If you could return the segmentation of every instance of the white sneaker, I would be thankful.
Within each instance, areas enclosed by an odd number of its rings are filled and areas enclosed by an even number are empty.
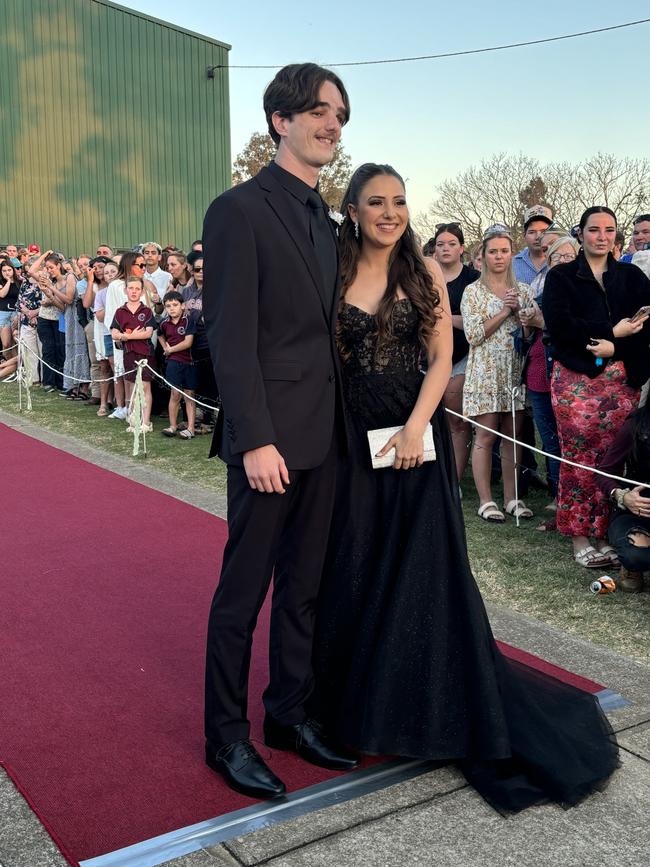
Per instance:
[[[109,414],[108,418],[112,418],[120,420],[125,420],[127,415],[127,407],[117,407],[113,412]]]

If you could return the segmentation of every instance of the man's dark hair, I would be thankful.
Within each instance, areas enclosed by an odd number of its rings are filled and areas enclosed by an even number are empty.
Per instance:
[[[188,264],[193,267],[195,262],[200,259],[204,259],[204,252],[197,250],[193,250],[187,254],[186,259]]]
[[[424,257],[433,257],[435,252],[435,239],[432,237],[424,244],[422,249],[422,253]]]
[[[641,214],[637,216],[636,216],[633,221],[633,225],[637,225],[638,223],[643,222],[650,221],[650,214]]]
[[[184,299],[181,293],[175,290],[171,290],[166,292],[163,299],[163,304],[165,304],[169,301],[178,301],[184,304]]]
[[[265,90],[263,104],[268,126],[269,134],[277,146],[280,142],[280,137],[273,126],[272,115],[276,112],[285,118],[291,119],[293,115],[308,111],[318,106],[320,88],[324,82],[329,81],[337,87],[341,94],[345,108],[344,124],[348,122],[350,115],[349,99],[343,83],[335,73],[313,63],[287,65],[281,69]]]

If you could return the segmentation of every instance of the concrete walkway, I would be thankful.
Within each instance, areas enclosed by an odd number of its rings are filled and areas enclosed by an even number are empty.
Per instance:
[[[610,867],[646,867],[650,860],[650,668],[524,616],[491,605],[488,610],[496,637],[605,685],[626,697],[632,704],[608,714],[621,746],[622,767],[614,776],[608,789],[568,812],[554,806],[537,807],[506,820],[485,804],[454,768],[446,767],[354,800],[332,806],[167,862],[170,867],[252,867],[263,864],[272,867],[441,867]],[[0,867],[64,867],[67,863],[6,775],[0,773]],[[48,432],[1,412],[0,421],[61,449],[222,516],[225,500],[126,459],[120,460],[64,436]]]

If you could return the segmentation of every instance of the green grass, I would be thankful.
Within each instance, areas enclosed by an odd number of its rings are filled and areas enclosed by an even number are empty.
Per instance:
[[[168,426],[168,419],[153,418],[154,433],[147,435],[147,456],[132,457],[133,436],[126,433],[126,424],[118,420],[96,417],[97,407],[89,406],[82,402],[65,400],[57,394],[46,394],[39,388],[31,389],[32,399],[32,411],[21,414],[27,421],[56,432],[74,437],[89,445],[131,460],[135,463],[166,472],[184,481],[204,487],[221,494],[225,494],[225,466],[217,459],[207,460],[212,436],[204,434],[188,441],[163,437],[161,431]],[[18,416],[18,386],[14,383],[0,383],[0,409]]]
[[[535,513],[535,518],[517,528],[514,519],[508,518],[505,525],[490,525],[476,516],[478,502],[469,473],[463,482],[464,506],[469,552],[475,575],[486,600],[529,615],[593,642],[646,662],[650,662],[650,591],[636,595],[617,593],[600,596],[589,593],[589,583],[601,573],[579,567],[572,559],[570,541],[556,533],[539,533],[533,528],[550,514],[542,509],[549,498],[542,492],[532,492],[527,501]],[[124,422],[97,418],[94,408],[34,389],[32,397],[34,410],[23,417],[39,426],[74,437],[97,448],[129,458],[132,450],[132,437],[126,434]],[[202,436],[188,442],[161,437],[160,433],[167,420],[154,419],[154,434],[148,436],[148,456],[129,459],[159,469],[186,481],[220,493],[225,493],[225,469],[219,460],[207,460],[210,436]],[[0,384],[0,409],[18,416],[18,390],[16,384]],[[498,503],[501,492],[496,486],[492,492]]]

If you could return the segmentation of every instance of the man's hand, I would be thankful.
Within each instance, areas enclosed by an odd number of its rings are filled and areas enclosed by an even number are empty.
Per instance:
[[[290,484],[289,474],[284,460],[274,445],[270,444],[244,453],[243,458],[244,468],[251,488],[260,492],[270,493],[274,492],[282,494],[286,492],[284,486]]]

